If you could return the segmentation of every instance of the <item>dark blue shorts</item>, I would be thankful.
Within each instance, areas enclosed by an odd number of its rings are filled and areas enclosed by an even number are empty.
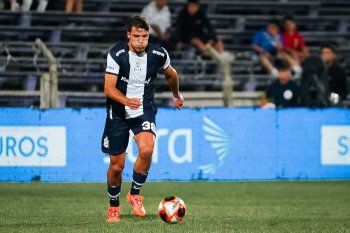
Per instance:
[[[103,153],[111,155],[117,155],[121,154],[127,150],[129,139],[129,132],[131,129],[135,136],[141,132],[150,132],[156,135],[155,130],[156,125],[155,118],[156,112],[149,111],[138,117],[129,119],[124,119],[120,117],[116,114],[112,112],[112,117],[108,113],[107,116],[104,131],[101,144]]]

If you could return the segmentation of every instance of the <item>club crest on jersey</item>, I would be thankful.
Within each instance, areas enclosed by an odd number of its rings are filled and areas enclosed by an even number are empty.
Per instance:
[[[153,49],[152,53],[163,57],[165,56],[165,54],[161,52],[154,50]]]
[[[136,62],[136,64],[134,68],[135,73],[136,72],[140,72],[141,70],[141,66],[140,62]]]
[[[123,49],[122,49],[118,51],[117,50],[116,55],[117,57],[122,53],[126,51]]]

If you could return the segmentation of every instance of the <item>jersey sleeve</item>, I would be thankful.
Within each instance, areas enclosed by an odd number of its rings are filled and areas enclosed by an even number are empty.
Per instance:
[[[162,66],[161,68],[164,70],[168,68],[170,65],[170,58],[168,53],[162,46],[163,51],[164,51],[166,56],[165,61]]]
[[[110,54],[111,53],[108,53],[107,60],[107,64],[105,72],[111,74],[118,75],[119,73],[120,66],[118,64],[113,58]]]

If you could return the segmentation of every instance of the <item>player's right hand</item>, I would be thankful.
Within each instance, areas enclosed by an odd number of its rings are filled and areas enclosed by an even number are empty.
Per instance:
[[[127,98],[126,106],[130,107],[129,108],[134,110],[139,108],[141,104],[141,100],[138,98]]]
[[[180,110],[182,108],[184,101],[184,99],[180,93],[177,97],[173,97],[174,105],[174,107]]]

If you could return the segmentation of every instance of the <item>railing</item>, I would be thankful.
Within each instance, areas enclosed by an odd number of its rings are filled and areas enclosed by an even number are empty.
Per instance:
[[[41,39],[37,38],[35,42],[35,44],[39,47],[42,52],[44,56],[48,61],[49,65],[49,73],[45,73],[41,76],[40,83],[40,108],[42,109],[55,108],[59,107],[58,89],[57,70],[57,63],[56,59],[51,52],[41,40]]]
[[[194,108],[208,106],[215,107],[224,106],[224,100],[222,92],[183,92],[182,94],[185,99],[185,106]],[[68,99],[73,99],[78,98],[79,102],[85,103],[95,103],[94,105],[95,107],[97,102],[99,106],[103,106],[105,102],[105,94],[102,92],[82,92],[66,91],[57,92],[60,100],[60,107],[65,107],[66,103]],[[237,92],[232,93],[231,99],[235,100],[231,102],[231,106],[261,106],[261,99],[263,95],[263,92]],[[28,99],[32,98],[37,98],[41,95],[40,91],[18,91],[13,90],[9,91],[0,91],[0,98],[12,97],[10,99],[16,98],[20,98],[25,97]],[[155,94],[155,99],[160,101],[171,102],[171,92],[164,92]]]

